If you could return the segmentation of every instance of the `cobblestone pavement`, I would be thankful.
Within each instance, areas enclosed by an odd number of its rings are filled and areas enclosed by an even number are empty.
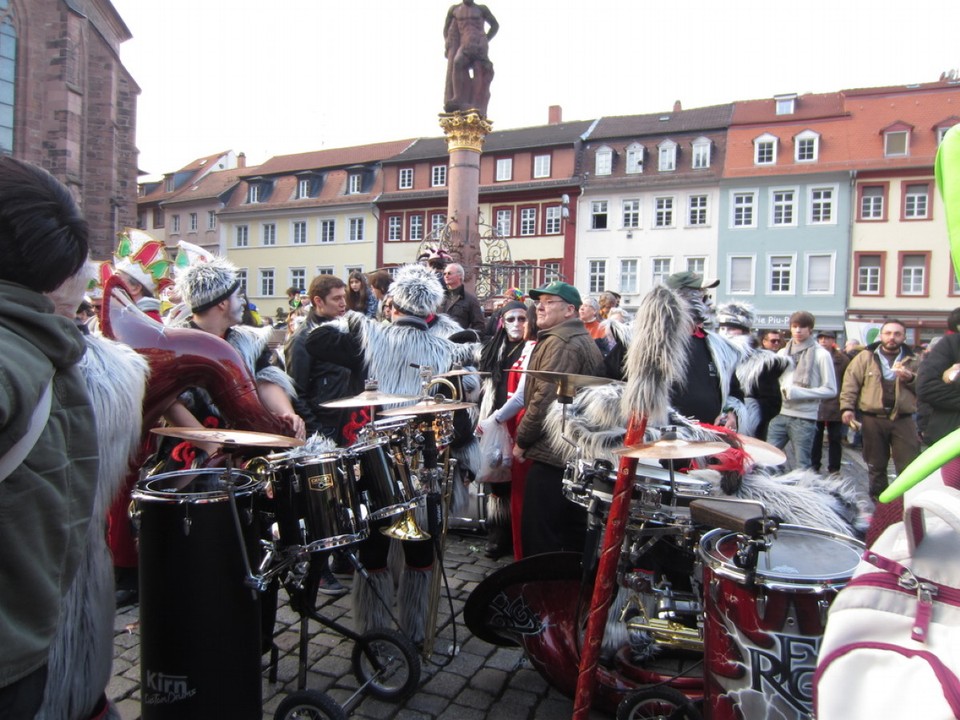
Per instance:
[[[461,611],[471,591],[487,575],[511,561],[507,558],[493,561],[484,557],[485,539],[476,533],[449,533],[444,559],[454,613],[453,622],[445,591],[441,600],[435,652],[430,662],[423,662],[420,689],[403,704],[393,704],[364,696],[350,714],[354,718],[421,720],[433,719],[470,720],[488,718],[552,720],[571,717],[573,701],[552,688],[530,664],[519,649],[495,647],[473,636],[463,624]],[[325,691],[342,705],[358,686],[351,669],[352,641],[311,622],[307,688]],[[115,622],[115,651],[113,677],[107,691],[125,720],[140,719],[140,665],[138,611],[136,606],[118,613]],[[288,605],[282,590],[274,639],[280,650],[278,681],[271,684],[263,673],[263,717],[271,719],[280,702],[297,688],[299,617]],[[332,599],[321,595],[318,602],[321,615],[350,625],[350,595]],[[844,447],[843,472],[866,480],[866,470],[859,451]],[[590,718],[606,717],[594,711]],[[454,638],[459,651],[453,655]]]

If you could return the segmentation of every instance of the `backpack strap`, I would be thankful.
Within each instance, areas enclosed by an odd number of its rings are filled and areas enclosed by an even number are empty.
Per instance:
[[[945,486],[932,488],[907,499],[904,508],[904,522],[908,543],[909,552],[912,556],[925,535],[924,512],[930,513],[946,522],[955,531],[960,535],[960,490]]]
[[[37,406],[31,416],[25,435],[12,446],[0,459],[0,482],[4,481],[9,475],[21,465],[36,444],[46,425],[49,417],[52,401],[52,392],[53,378],[51,378],[40,396]]]

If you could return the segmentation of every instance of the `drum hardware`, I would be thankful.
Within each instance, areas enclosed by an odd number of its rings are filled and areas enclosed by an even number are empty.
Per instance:
[[[394,523],[387,527],[380,528],[380,532],[386,536],[394,539],[401,540],[421,541],[430,539],[431,535],[420,528],[418,524],[412,510],[408,509],[402,513]]]
[[[364,391],[355,396],[343,398],[321,403],[321,407],[334,408],[345,408],[372,407],[410,401],[419,399],[415,396],[383,393],[379,391],[379,384],[377,380],[368,380],[365,384]]]
[[[434,537],[436,561],[428,598],[428,607],[422,654],[424,658],[429,659],[432,655],[435,642],[438,617],[438,609],[440,597],[440,585],[444,569],[443,563],[448,526],[450,501],[452,496],[452,485],[458,460],[447,458],[446,465],[447,471],[444,476],[444,480],[440,489],[440,528],[439,537]],[[454,635],[454,654],[456,651],[456,636]]]
[[[698,652],[703,652],[703,641],[700,630],[696,626],[692,628],[673,619],[649,618],[642,613],[625,621],[628,631],[633,632],[646,632],[654,642],[673,648]]]
[[[151,429],[151,433],[191,441],[225,445],[224,450],[236,451],[242,447],[298,447],[303,445],[304,441],[291,437],[261,432],[215,428],[195,427],[160,427]]]
[[[492,373],[473,370],[465,369],[455,364],[453,369],[447,372],[436,375],[435,378],[446,378],[466,376],[472,375],[481,377],[482,378],[489,377]]]
[[[403,406],[382,411],[381,415],[385,417],[392,417],[406,415],[418,415],[448,412],[464,409],[475,408],[476,403],[455,401],[444,399],[437,399],[443,396],[436,396],[438,397],[427,399],[423,399],[416,404]]]

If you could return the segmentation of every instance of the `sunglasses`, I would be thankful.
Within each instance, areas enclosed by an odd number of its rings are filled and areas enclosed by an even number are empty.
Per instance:
[[[513,317],[507,317],[503,319],[504,323],[517,323],[526,322],[527,320],[526,316],[517,316]]]

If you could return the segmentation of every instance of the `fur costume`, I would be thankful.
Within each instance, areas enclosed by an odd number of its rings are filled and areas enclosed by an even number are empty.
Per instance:
[[[779,370],[778,376],[792,364],[789,356],[783,356],[762,348],[751,348],[744,342],[747,349],[745,356],[737,367],[736,374],[746,397],[745,401],[748,414],[752,422],[752,427],[756,429],[761,421],[761,407],[755,396],[760,382],[761,375],[767,371],[775,368]],[[738,338],[731,338],[735,343]]]
[[[50,650],[48,679],[43,704],[37,717],[46,720],[80,720],[90,717],[110,680],[114,646],[115,591],[112,557],[106,545],[105,530],[107,510],[126,477],[129,466],[139,448],[143,398],[148,367],[145,359],[127,346],[104,339],[87,336],[88,347],[80,366],[94,407],[99,439],[99,476],[85,554],[76,576],[61,604],[61,613],[57,633]],[[112,717],[119,717],[111,707]]]
[[[225,258],[216,257],[206,262],[199,262],[177,270],[176,289],[185,304],[194,313],[201,312],[204,307],[208,307],[229,297],[239,286],[236,267]]]

